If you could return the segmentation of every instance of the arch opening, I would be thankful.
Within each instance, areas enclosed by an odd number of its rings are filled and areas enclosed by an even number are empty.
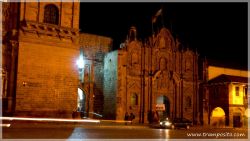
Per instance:
[[[211,119],[211,124],[212,126],[223,127],[225,126],[225,114],[224,110],[220,107],[217,107],[213,109],[211,114],[210,121]]]
[[[164,105],[164,109],[162,110],[158,110],[159,118],[160,119],[164,119],[168,117],[169,119],[170,117],[170,102],[167,96],[165,96],[161,95],[163,96],[158,96],[157,99],[157,105]]]

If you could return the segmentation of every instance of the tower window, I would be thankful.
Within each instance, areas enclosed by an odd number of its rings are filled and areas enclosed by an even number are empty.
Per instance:
[[[46,5],[44,11],[44,23],[47,23],[54,24],[58,25],[59,21],[58,23],[59,19],[59,12],[58,8],[54,5],[52,4],[48,4],[50,5]]]

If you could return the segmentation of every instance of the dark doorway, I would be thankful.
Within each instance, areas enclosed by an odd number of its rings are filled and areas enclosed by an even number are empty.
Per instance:
[[[241,127],[240,116],[233,116],[233,127]]]
[[[160,96],[158,97],[157,98],[157,104],[164,104],[165,106],[165,110],[163,111],[158,111],[160,119],[166,118],[166,117],[170,118],[170,103],[169,99],[165,96]]]

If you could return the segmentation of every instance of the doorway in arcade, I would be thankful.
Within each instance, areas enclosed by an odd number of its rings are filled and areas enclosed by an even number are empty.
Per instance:
[[[166,117],[170,118],[170,103],[168,97],[161,95],[163,96],[158,96],[157,99],[156,109],[159,115],[159,119],[161,120],[162,119],[168,118]]]

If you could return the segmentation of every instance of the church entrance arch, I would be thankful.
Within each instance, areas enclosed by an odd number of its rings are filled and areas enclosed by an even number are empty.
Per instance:
[[[160,110],[158,111],[159,117],[159,119],[163,119],[167,117],[169,118],[170,116],[170,102],[167,96],[161,95],[163,96],[158,96],[157,99],[157,105],[164,105],[165,107],[165,109],[164,110]]]

